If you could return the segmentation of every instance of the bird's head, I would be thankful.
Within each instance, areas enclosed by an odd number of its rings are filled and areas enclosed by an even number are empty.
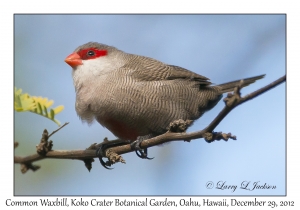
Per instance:
[[[95,63],[99,60],[104,57],[110,57],[112,53],[112,52],[116,50],[116,48],[106,45],[94,42],[89,42],[76,48],[74,52],[68,56],[66,57],[65,62],[71,66],[74,69],[81,65],[85,65],[88,63]]]
[[[82,84],[87,84],[93,80],[96,80],[99,76],[108,74],[113,72],[117,70],[126,63],[126,53],[123,52],[114,47],[99,43],[95,42],[90,42],[76,48],[74,52],[65,58],[65,62],[70,65],[73,69],[73,77],[75,86],[79,87],[81,83]]]

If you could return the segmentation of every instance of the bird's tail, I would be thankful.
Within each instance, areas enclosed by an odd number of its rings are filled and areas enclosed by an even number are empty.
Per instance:
[[[221,89],[221,93],[226,93],[234,90],[235,87],[239,84],[241,80],[237,80],[235,81],[234,81],[218,85],[217,86]],[[243,87],[248,86],[248,85],[253,83],[257,80],[262,79],[265,75],[266,74],[258,76],[257,76],[244,79],[243,78],[244,82],[242,86]]]

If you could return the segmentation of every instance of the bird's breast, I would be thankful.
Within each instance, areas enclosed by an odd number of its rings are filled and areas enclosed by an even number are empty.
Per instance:
[[[121,139],[126,140],[130,140],[132,141],[136,140],[139,135],[138,134],[137,130],[129,126],[125,123],[111,117],[106,117],[98,116],[97,119],[98,122],[102,125],[108,129],[116,136]]]

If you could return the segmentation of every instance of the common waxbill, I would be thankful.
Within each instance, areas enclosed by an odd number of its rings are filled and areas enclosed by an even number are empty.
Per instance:
[[[95,120],[108,129],[118,138],[125,141],[133,141],[138,140],[137,149],[139,144],[142,140],[162,134],[166,132],[170,123],[179,119],[192,121],[197,119],[204,113],[212,108],[220,101],[223,93],[232,91],[238,84],[240,80],[212,86],[208,78],[178,66],[169,65],[148,57],[126,53],[114,47],[94,42],[90,42],[76,48],[74,52],[65,59],[65,62],[73,68],[73,79],[76,92],[76,111],[81,120],[90,124]],[[246,86],[265,76],[261,75],[255,77],[244,79],[243,86]]]

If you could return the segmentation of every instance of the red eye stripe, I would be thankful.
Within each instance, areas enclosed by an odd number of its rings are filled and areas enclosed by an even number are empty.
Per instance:
[[[107,54],[107,50],[100,50],[96,48],[86,48],[88,49],[83,49],[77,52],[79,56],[80,56],[82,60],[94,59],[102,56],[106,56]]]

